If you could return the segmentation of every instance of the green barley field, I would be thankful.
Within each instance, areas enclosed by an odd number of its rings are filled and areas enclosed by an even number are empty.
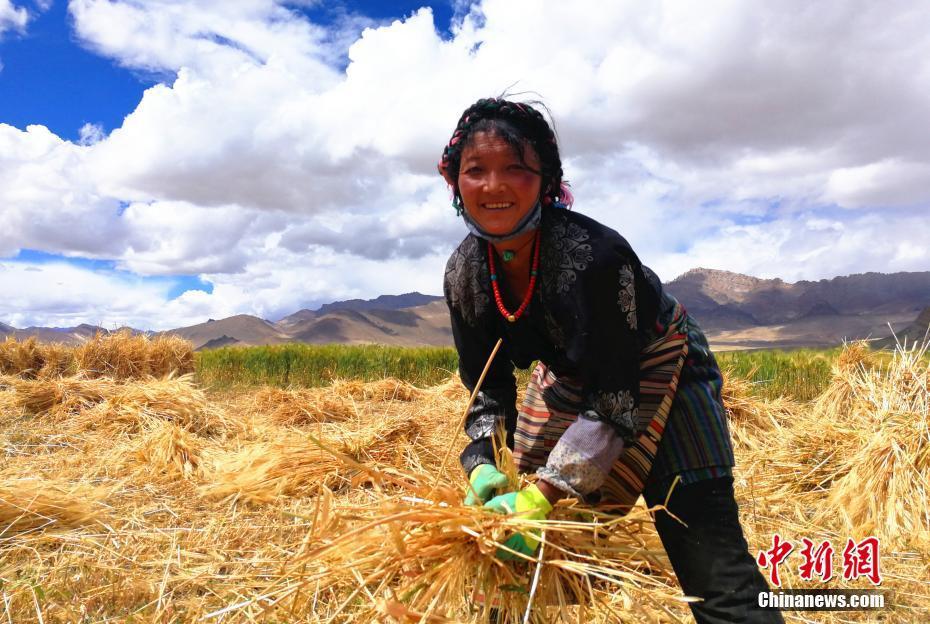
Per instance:
[[[196,353],[197,372],[202,383],[215,389],[269,385],[283,388],[324,386],[339,378],[371,381],[388,377],[398,378],[420,386],[434,385],[449,376],[458,368],[455,349],[438,347],[409,348],[372,345],[321,345],[287,344],[273,346],[242,348],[224,348]],[[839,352],[839,348],[826,350],[800,349],[795,350],[735,351],[716,354],[721,367],[739,377],[751,381],[754,393],[761,397],[772,398],[785,395],[801,400],[808,400],[818,395],[829,383],[831,363]],[[523,383],[528,379],[529,371],[517,370],[518,382]]]

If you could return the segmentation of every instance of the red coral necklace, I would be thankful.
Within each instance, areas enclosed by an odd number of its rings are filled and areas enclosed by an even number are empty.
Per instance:
[[[504,305],[500,292],[494,258],[494,252],[492,244],[488,241],[488,256],[490,272],[490,277],[496,303],[499,311],[506,320],[512,323],[516,321],[523,314],[531,299],[537,277],[538,271],[540,247],[540,237],[538,228],[534,240],[534,252],[529,284],[526,293],[522,302],[518,309],[513,313],[509,312]]]

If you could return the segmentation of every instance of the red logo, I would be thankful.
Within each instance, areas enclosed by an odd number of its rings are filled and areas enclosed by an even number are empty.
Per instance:
[[[843,552],[843,577],[847,580],[854,580],[863,576],[869,579],[873,584],[877,585],[881,583],[879,548],[879,540],[875,537],[867,537],[857,544],[853,539],[849,538]]]
[[[804,561],[799,567],[800,577],[805,580],[812,580],[814,575],[818,576],[822,582],[827,582],[832,578],[833,574],[832,558],[834,551],[832,544],[826,540],[820,543],[815,550],[813,542],[807,538],[802,538],[802,542],[804,546],[801,551]]]
[[[778,572],[778,567],[790,553],[794,547],[790,542],[783,541],[780,535],[776,533],[773,537],[773,543],[772,548],[767,551],[760,551],[757,560],[758,564],[763,568],[771,568],[770,573],[771,582],[776,586],[780,586],[781,584]]]
[[[867,537],[857,543],[849,537],[843,551],[843,578],[848,581],[855,580],[861,577],[868,578],[874,585],[880,585],[882,581],[880,566],[880,543],[877,537]],[[803,560],[798,567],[800,579],[811,581],[816,577],[822,582],[827,582],[834,577],[833,558],[835,551],[833,545],[828,539],[817,544],[804,536],[801,540],[802,547],[799,552]],[[771,549],[758,552],[757,561],[761,568],[768,569],[771,583],[778,587],[782,586],[778,568],[788,557],[795,548],[791,541],[783,540],[779,534],[774,534]]]

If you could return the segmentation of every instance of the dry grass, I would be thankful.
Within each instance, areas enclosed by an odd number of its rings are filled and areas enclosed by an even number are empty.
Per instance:
[[[7,540],[25,533],[47,529],[72,528],[95,524],[101,517],[101,510],[93,503],[105,497],[105,491],[90,487],[76,487],[48,480],[23,478],[6,480],[0,484],[0,540]]]
[[[688,612],[645,509],[619,519],[562,503],[548,521],[534,523],[462,506],[463,477],[456,468],[434,482],[445,450],[463,446],[464,435],[453,431],[468,398],[455,380],[424,390],[390,380],[366,384],[342,380],[330,388],[207,395],[188,376],[119,381],[104,377],[27,378],[11,372],[0,381],[0,620],[56,622],[110,621],[301,622],[486,622],[488,604],[497,600],[505,622],[521,622],[532,595],[531,621],[638,622],[689,621]],[[847,366],[832,402],[761,401],[736,379],[728,379],[726,399],[737,444],[736,491],[751,552],[770,547],[774,531],[798,543],[801,537],[832,540],[835,546],[870,532],[883,538],[884,587],[895,592],[893,606],[881,612],[817,613],[817,622],[926,622],[930,616],[930,546],[920,537],[927,526],[927,367],[904,355],[888,365]],[[544,531],[543,562],[500,563],[493,554],[505,535],[516,528]],[[798,579],[796,570],[782,566],[786,587],[818,587]],[[811,621],[788,613],[788,621]],[[849,586],[836,578],[829,587]]]
[[[182,375],[194,372],[194,359],[193,348],[190,342],[173,335],[161,336],[151,339],[141,334],[133,335],[128,329],[112,334],[99,333],[79,346],[73,347],[55,343],[39,344],[34,336],[21,341],[9,336],[0,346],[0,374],[17,376],[27,379],[51,379],[78,374],[88,378],[102,377],[117,380],[140,379],[151,377],[160,378],[171,375]]]
[[[23,341],[18,341],[9,335],[0,345],[0,375],[16,375],[28,379],[57,377],[73,372],[74,366],[73,348],[58,344],[39,344],[33,336]]]
[[[860,366],[849,369],[844,381],[850,388],[847,403],[836,405],[835,414],[859,425],[856,448],[851,452],[840,456],[833,466],[837,476],[829,497],[830,506],[840,510],[850,530],[857,535],[877,535],[887,543],[899,547],[930,548],[930,392],[928,388],[930,369],[924,356],[927,344],[910,350],[897,350],[889,364],[867,367]]]
[[[191,343],[173,335],[161,336],[151,339],[141,334],[133,335],[127,329],[113,334],[105,335],[99,334],[94,338],[75,348],[74,355],[77,369],[89,377],[104,377],[119,380],[161,377],[173,374],[181,375],[194,372],[194,357]]]

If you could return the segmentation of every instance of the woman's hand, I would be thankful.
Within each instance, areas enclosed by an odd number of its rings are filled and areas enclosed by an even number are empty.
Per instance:
[[[521,518],[533,520],[544,520],[554,507],[547,497],[535,483],[523,490],[500,495],[487,502],[484,507],[499,513],[518,514]],[[512,534],[504,543],[507,548],[525,555],[530,556],[534,553],[539,544],[539,536],[527,530]],[[495,555],[500,559],[505,560],[517,559],[516,555],[500,547]]]
[[[508,482],[506,475],[498,471],[496,467],[490,464],[480,464],[472,470],[469,480],[470,484],[465,499],[465,504],[471,506],[475,506],[483,504],[490,500],[495,491],[506,486]]]

